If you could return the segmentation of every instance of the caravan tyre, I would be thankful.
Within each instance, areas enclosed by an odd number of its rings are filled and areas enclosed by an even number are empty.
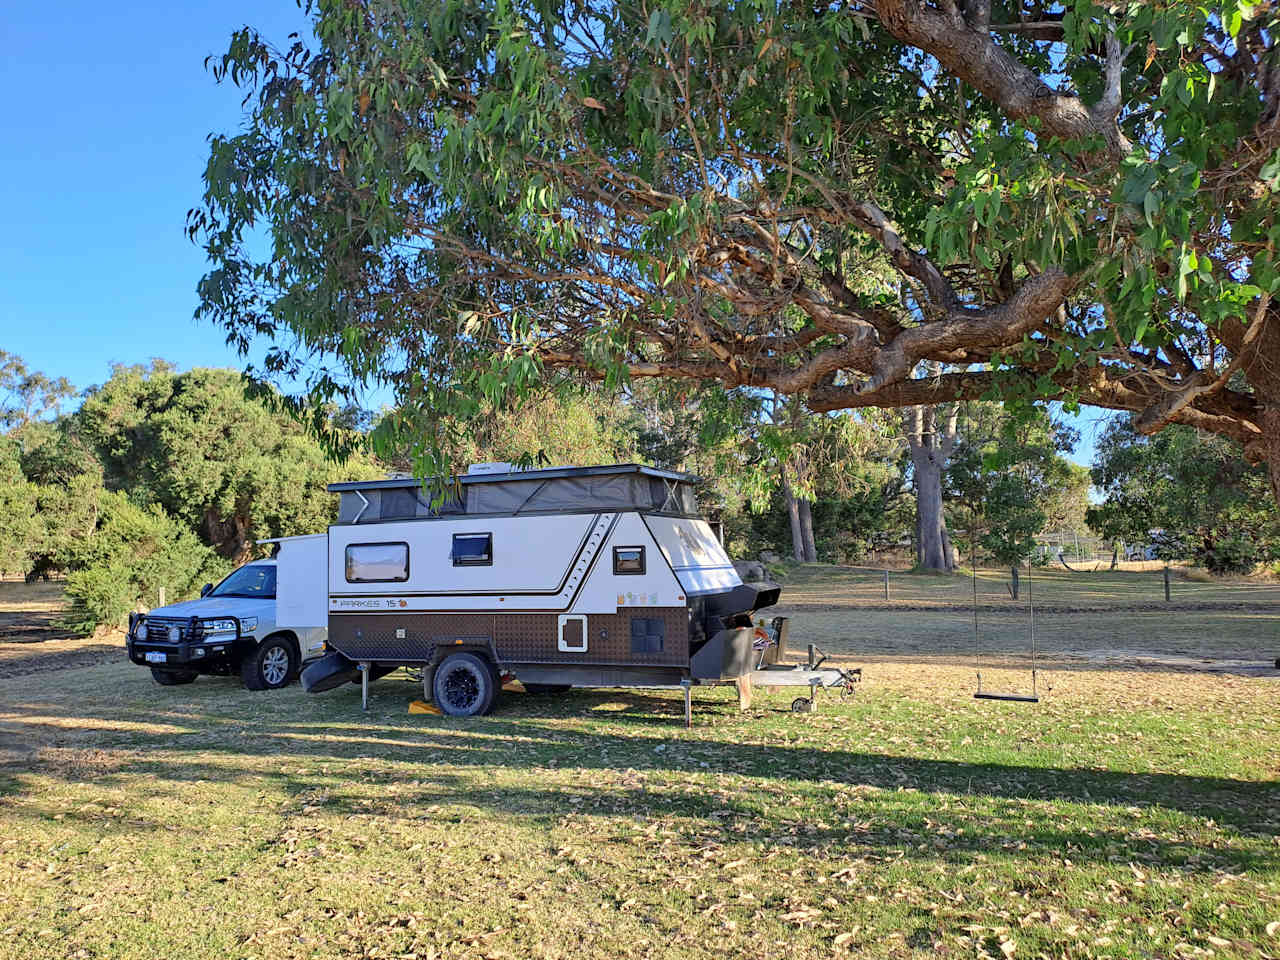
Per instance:
[[[151,672],[154,682],[163,686],[168,686],[188,684],[194,682],[198,675],[195,670],[183,670],[163,669],[152,667]]]
[[[299,656],[290,638],[283,636],[267,637],[254,651],[245,656],[241,664],[241,677],[244,687],[251,691],[279,689],[289,685],[297,675]]]
[[[472,716],[487,713],[492,705],[496,691],[493,671],[488,663],[479,656],[469,653],[454,653],[447,657],[435,670],[433,681],[433,698],[436,705],[446,714],[452,716]]]

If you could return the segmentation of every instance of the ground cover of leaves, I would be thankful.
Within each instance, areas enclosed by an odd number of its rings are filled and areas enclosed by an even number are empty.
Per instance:
[[[971,668],[899,659],[862,661],[867,681],[850,701],[827,700],[817,714],[787,713],[791,693],[764,694],[742,715],[727,689],[697,691],[693,729],[684,730],[677,693],[576,692],[558,699],[507,694],[492,717],[462,721],[405,713],[418,687],[395,677],[375,683],[370,711],[361,713],[355,686],[311,697],[296,687],[273,694],[248,693],[229,680],[203,678],[189,687],[157,688],[143,669],[119,663],[0,681],[0,734],[14,758],[0,770],[0,958],[483,957],[1280,956],[1280,726],[1275,679],[1066,665],[1045,673],[1054,690],[1038,706],[975,702]],[[990,680],[1025,684],[1024,673]]]

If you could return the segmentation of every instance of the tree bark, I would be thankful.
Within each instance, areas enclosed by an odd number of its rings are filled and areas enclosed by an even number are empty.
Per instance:
[[[210,508],[204,512],[204,527],[208,542],[220,555],[231,560],[238,565],[248,560],[250,551],[248,532],[250,523],[248,517],[238,514],[224,520]]]
[[[794,494],[784,467],[782,474],[782,488],[788,514],[792,541],[792,549],[793,557],[796,562],[805,562],[805,555],[804,542],[801,525],[798,501]]]
[[[921,569],[948,572],[954,571],[954,553],[946,527],[941,485],[942,475],[955,442],[958,413],[956,408],[952,410],[939,431],[937,408],[916,406],[904,411],[904,422],[913,469],[917,506],[917,564]]]
[[[1261,417],[1264,437],[1263,450],[1268,466],[1273,496],[1278,506],[1280,506],[1280,404],[1265,406]]]
[[[812,522],[811,501],[800,497],[797,501],[802,545],[805,562],[816,563],[817,559],[816,544]]]
[[[1020,576],[1018,567],[1014,564],[1011,568],[1011,587],[1010,585],[1011,596],[1014,601],[1019,600],[1020,588]]]

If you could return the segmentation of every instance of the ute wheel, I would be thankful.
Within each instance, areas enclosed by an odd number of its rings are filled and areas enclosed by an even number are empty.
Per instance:
[[[185,670],[163,669],[155,667],[150,667],[154,682],[163,686],[171,686],[188,684],[194,682],[198,675],[197,671],[191,670]]]
[[[242,683],[247,690],[258,691],[283,688],[293,681],[298,672],[298,655],[293,644],[287,637],[269,637],[260,643],[255,650],[245,657],[240,666]]]
[[[562,694],[573,688],[570,684],[523,683],[522,681],[521,685],[528,694],[535,695],[557,695]]]
[[[487,662],[475,654],[458,652],[450,655],[436,668],[433,680],[433,701],[444,713],[451,716],[473,716],[488,712],[494,701],[496,690],[493,671]]]

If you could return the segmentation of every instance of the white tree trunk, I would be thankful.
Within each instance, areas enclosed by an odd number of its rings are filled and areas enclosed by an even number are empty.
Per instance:
[[[959,408],[951,408],[939,430],[939,408],[917,406],[904,410],[903,418],[913,469],[917,508],[917,565],[922,569],[949,572],[954,571],[954,552],[946,525],[942,493],[942,476],[955,443]]]

